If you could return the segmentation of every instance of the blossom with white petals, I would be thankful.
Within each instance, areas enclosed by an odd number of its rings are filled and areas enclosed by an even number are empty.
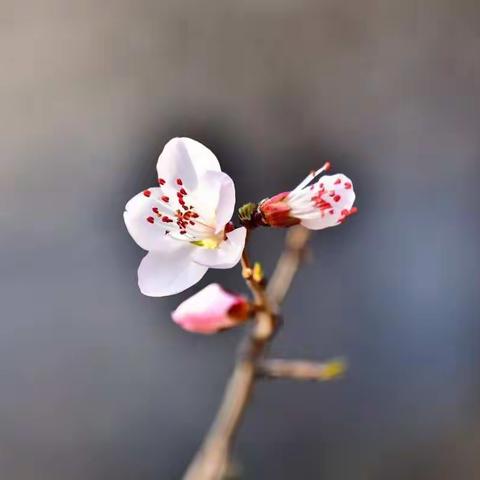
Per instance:
[[[124,218],[127,229],[138,245],[149,252],[143,259],[138,270],[138,283],[143,294],[150,296],[167,296],[183,291],[198,282],[209,268],[231,268],[239,262],[245,244],[246,230],[243,226],[234,230],[230,222],[235,206],[235,189],[232,179],[222,171],[215,155],[206,147],[197,141],[187,138],[174,138],[167,143],[158,159],[157,168],[159,186],[150,188],[138,194],[127,203]]]
[[[239,325],[247,319],[250,313],[250,306],[246,298],[240,295],[226,291],[219,284],[211,284],[206,287],[191,297],[180,304],[172,314],[172,319],[185,330],[196,333],[209,334]]]
[[[351,180],[343,174],[327,175],[317,178],[320,174],[331,167],[328,161],[322,168],[309,174],[294,190],[278,194],[261,202],[258,208],[264,224],[273,227],[289,227],[296,224],[300,224],[309,229],[318,230],[337,225],[344,222],[346,218],[358,210],[353,206],[355,195]]]

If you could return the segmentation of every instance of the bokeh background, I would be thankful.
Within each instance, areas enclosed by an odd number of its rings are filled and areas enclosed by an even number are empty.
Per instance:
[[[259,199],[294,186],[310,170],[327,160],[354,179],[360,213],[341,227],[315,234],[312,245],[315,260],[301,270],[284,309],[286,323],[273,348],[274,355],[323,359],[344,354],[351,362],[347,378],[331,384],[264,383],[258,386],[234,451],[245,479],[400,480],[480,479],[479,169],[480,145],[480,3],[475,0],[215,0],[0,1],[0,127],[1,302],[0,343],[0,477],[9,480],[179,479],[209,425],[218,404],[241,330],[206,338],[185,333],[172,323],[168,313],[193,291],[167,299],[144,298],[136,287],[136,269],[143,253],[126,233],[121,216],[125,203],[134,194],[155,182],[155,161],[165,142],[173,136],[191,136],[211,147],[236,183],[239,202]],[[283,231],[259,231],[252,249],[270,272],[281,247]],[[242,288],[238,270],[209,272],[201,285],[216,280],[231,288]]]

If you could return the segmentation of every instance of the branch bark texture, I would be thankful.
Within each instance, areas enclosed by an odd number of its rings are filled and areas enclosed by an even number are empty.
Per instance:
[[[256,380],[266,374],[265,365],[262,361],[264,353],[278,327],[278,315],[280,307],[290,287],[294,277],[304,256],[310,232],[301,226],[290,228],[287,234],[285,247],[268,285],[254,278],[253,271],[246,249],[242,257],[242,273],[253,296],[255,308],[255,322],[239,346],[238,354],[234,369],[226,387],[223,399],[215,419],[199,450],[184,476],[184,480],[221,480],[226,474],[229,464],[231,447],[251,395]],[[278,373],[278,363],[275,369]]]

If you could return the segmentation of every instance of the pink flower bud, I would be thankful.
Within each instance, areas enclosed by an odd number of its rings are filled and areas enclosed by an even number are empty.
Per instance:
[[[185,330],[196,333],[209,334],[215,333],[221,330],[233,327],[243,322],[249,317],[250,307],[246,298],[240,295],[228,292],[222,288],[219,284],[211,284],[180,304],[172,314],[172,319]]]

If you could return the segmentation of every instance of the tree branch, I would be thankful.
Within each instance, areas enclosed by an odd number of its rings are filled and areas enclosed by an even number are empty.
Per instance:
[[[257,376],[262,378],[279,379],[290,379],[304,381],[326,381],[338,378],[342,376],[346,369],[346,365],[344,361],[340,359],[322,363],[300,360],[271,359],[261,361],[257,366]]]
[[[280,306],[284,300],[287,294],[294,277],[301,263],[306,255],[307,251],[306,245],[310,236],[310,231],[300,226],[295,228],[290,229],[287,233],[284,251],[278,261],[275,269],[267,288],[268,295],[273,305]]]
[[[254,280],[252,266],[245,248],[242,257],[242,273],[252,293],[256,307],[255,323],[241,343],[233,372],[228,382],[221,405],[216,417],[197,454],[190,465],[183,480],[221,480],[227,469],[233,440],[250,398],[257,377],[257,365],[278,326],[277,317],[280,305],[285,297],[302,259],[309,236],[309,231],[299,226],[290,229],[287,234],[285,249],[279,260],[268,289],[261,281]]]

